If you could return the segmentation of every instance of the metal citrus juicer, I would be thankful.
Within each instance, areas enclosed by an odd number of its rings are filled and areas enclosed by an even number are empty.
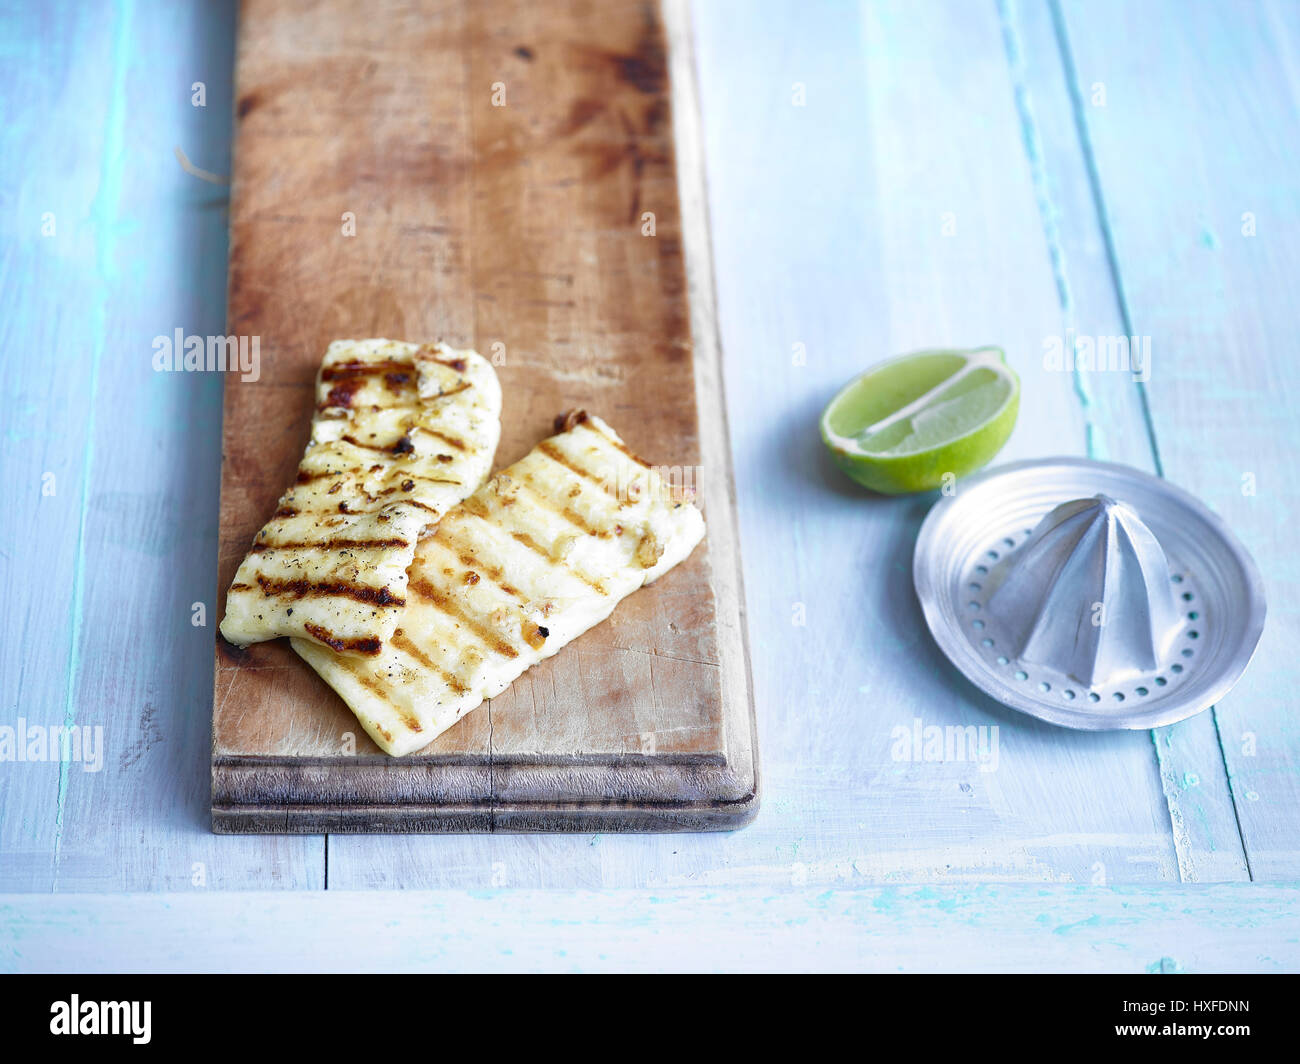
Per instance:
[[[999,702],[1055,724],[1089,730],[1153,728],[1184,719],[1216,703],[1240,678],[1258,645],[1266,610],[1262,581],[1250,555],[1221,519],[1189,494],[1163,480],[1124,466],[1071,457],[1012,463],[957,483],[957,493],[936,503],[923,523],[914,552],[913,580],[928,625],[941,650],[972,683]]]

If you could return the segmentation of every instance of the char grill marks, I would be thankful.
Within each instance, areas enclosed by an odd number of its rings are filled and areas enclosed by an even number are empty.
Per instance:
[[[382,643],[377,637],[365,637],[349,639],[341,639],[322,626],[310,623],[305,623],[304,628],[313,638],[337,652],[351,652],[369,655],[375,655],[379,653]]]
[[[395,595],[385,587],[376,588],[344,581],[314,581],[306,579],[285,580],[268,578],[259,574],[256,578],[258,585],[266,596],[289,596],[296,599],[314,596],[343,596],[360,602],[382,606],[400,606],[405,604],[405,599]]]
[[[306,637],[341,653],[372,654],[392,633],[407,596],[407,571],[419,536],[482,482],[489,470],[499,435],[500,389],[490,365],[474,352],[386,341],[339,341],[330,346],[317,377],[317,404],[310,441],[294,479],[268,523],[260,530],[230,589],[222,631],[237,646],[279,635]]]
[[[255,543],[249,550],[253,553],[261,553],[269,551],[333,550],[342,551],[360,550],[403,549],[409,546],[408,541],[400,538],[378,539],[353,539],[339,538],[315,542],[307,541],[270,543],[264,542]]]
[[[374,658],[331,655],[300,639],[293,647],[340,693],[381,748],[396,755],[415,751],[525,671],[607,617],[617,602],[685,557],[704,533],[700,511],[674,499],[656,471],[631,455],[611,429],[595,417],[572,417],[563,432],[539,444],[528,456],[500,472],[443,517],[433,532],[419,541],[408,573],[408,601],[401,614],[400,630]],[[422,726],[416,733],[403,723],[413,716]]]

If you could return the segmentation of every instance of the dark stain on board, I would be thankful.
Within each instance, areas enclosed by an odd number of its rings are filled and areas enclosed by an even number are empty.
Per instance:
[[[663,93],[667,87],[668,81],[666,51],[657,20],[653,12],[648,12],[645,21],[645,27],[634,52],[627,54],[612,54],[611,58],[619,78],[642,93],[650,95]]]
[[[232,664],[241,665],[248,663],[252,659],[251,648],[240,648],[229,642],[219,631],[216,637],[217,650],[220,656]]]
[[[606,109],[604,104],[598,101],[579,98],[572,103],[568,114],[554,132],[557,137],[569,136],[579,131],[589,124]]]

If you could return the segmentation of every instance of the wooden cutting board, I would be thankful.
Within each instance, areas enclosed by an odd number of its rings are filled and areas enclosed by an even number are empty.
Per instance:
[[[228,330],[260,341],[260,378],[226,377],[218,604],[253,536],[290,482],[308,437],[315,371],[330,340],[378,336],[474,347],[495,363],[505,395],[499,467],[515,461],[550,432],[554,415],[578,405],[604,417],[652,464],[679,468],[696,482],[709,533],[687,562],[619,605],[613,617],[529,672],[414,756],[393,759],[379,752],[339,697],[281,640],[238,650],[217,637],[213,719],[213,825],[218,832],[706,830],[739,827],[756,814],[758,789],[753,708],[743,626],[736,522],[716,338],[692,63],[683,7],[636,0],[459,0],[434,4],[244,0],[239,24],[235,169],[232,192]]]

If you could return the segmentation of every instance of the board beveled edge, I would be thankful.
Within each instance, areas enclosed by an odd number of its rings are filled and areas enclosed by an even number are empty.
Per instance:
[[[359,834],[404,833],[408,834],[653,833],[732,831],[748,825],[758,813],[757,793],[734,802],[666,803],[624,802],[560,803],[492,803],[323,806],[296,805],[246,807],[213,805],[212,813],[213,832],[220,834]]]
[[[656,832],[732,830],[748,824],[758,812],[758,798],[752,764],[732,767],[716,756],[655,758],[644,754],[615,758],[573,757],[546,761],[453,757],[441,762],[370,758],[318,760],[278,758],[219,758],[213,765],[212,828],[219,834],[280,833],[415,833]]]
[[[711,501],[709,526],[722,683],[721,703],[726,751],[723,765],[716,758],[646,758],[649,772],[629,773],[630,759],[611,759],[594,775],[591,760],[578,757],[541,763],[462,759],[440,766],[444,780],[422,772],[425,797],[435,781],[447,789],[473,782],[450,774],[458,769],[487,776],[487,795],[438,801],[380,800],[375,793],[342,803],[323,782],[334,762],[288,758],[262,759],[212,756],[212,831],[219,834],[639,832],[731,831],[751,823],[759,811],[761,789],[751,663],[746,630],[737,505],[724,394],[705,180],[702,132],[688,0],[659,0],[667,47],[679,201],[692,337],[702,465],[701,478]],[[514,802],[495,776],[527,770],[535,793],[543,782],[556,797]],[[275,765],[281,782],[301,800],[288,802],[273,797],[266,770],[268,761]],[[381,787],[410,767],[396,760],[376,763],[381,776],[368,782]],[[584,779],[620,796],[575,798],[576,782]],[[256,763],[255,785],[243,777]],[[355,796],[359,779],[348,783]],[[213,746],[216,750],[214,703]]]

